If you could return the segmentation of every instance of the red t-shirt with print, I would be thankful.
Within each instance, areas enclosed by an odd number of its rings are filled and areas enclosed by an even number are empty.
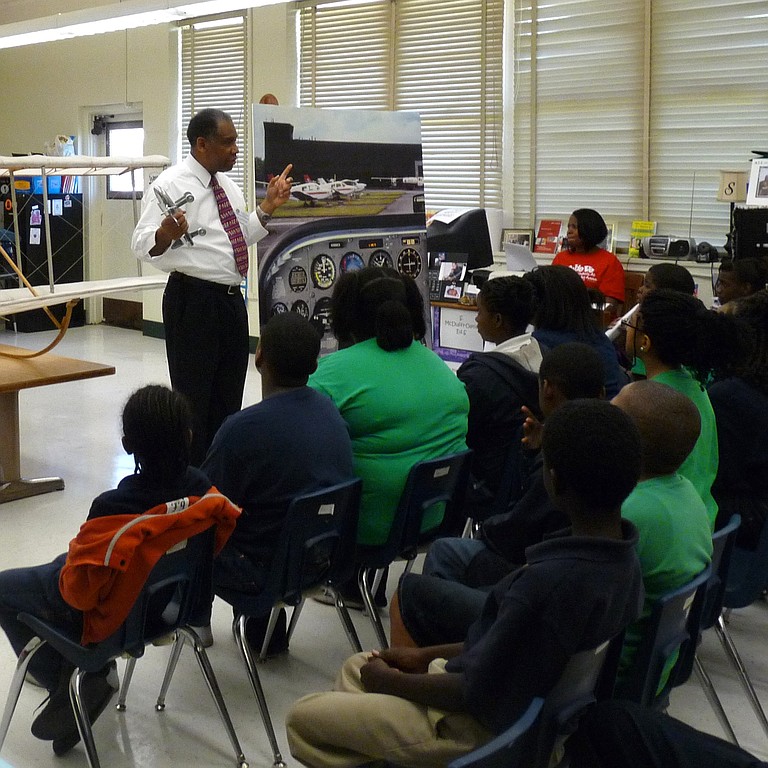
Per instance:
[[[552,264],[567,266],[577,272],[588,289],[598,289],[607,297],[623,302],[625,297],[625,279],[624,270],[618,258],[612,253],[603,249],[597,249],[587,254],[570,252],[566,249],[558,253],[554,258]]]

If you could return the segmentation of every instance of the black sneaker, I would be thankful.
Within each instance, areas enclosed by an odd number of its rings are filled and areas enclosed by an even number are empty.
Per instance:
[[[49,704],[33,722],[32,731],[35,737],[53,741],[54,754],[62,755],[71,750],[81,739],[67,690],[66,695],[67,707],[60,706],[61,697],[59,693],[61,684],[52,695]],[[82,680],[81,693],[84,706],[92,726],[104,711],[119,687],[116,665],[113,661],[99,672],[86,674]]]
[[[271,658],[284,653],[288,651],[287,626],[286,608],[281,608],[267,649],[266,658]],[[246,639],[252,651],[256,655],[260,654],[266,631],[269,617],[257,617],[249,616],[246,622],[245,629]]]

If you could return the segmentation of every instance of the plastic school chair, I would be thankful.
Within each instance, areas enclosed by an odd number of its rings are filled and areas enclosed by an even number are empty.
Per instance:
[[[260,593],[254,595],[221,588],[216,588],[216,594],[232,606],[234,612],[233,635],[248,675],[273,754],[273,765],[278,768],[284,764],[256,665],[256,661],[264,661],[280,609],[286,606],[293,606],[287,631],[288,641],[292,636],[307,595],[321,588],[329,589],[334,596],[338,615],[353,650],[358,652],[363,649],[338,587],[353,577],[355,570],[354,558],[361,487],[361,479],[355,479],[295,498],[289,507],[273,557],[266,585]],[[265,637],[256,658],[247,640],[246,625],[248,617],[269,617]],[[170,684],[178,657],[178,639],[169,660],[164,689]]]
[[[688,644],[675,666],[673,686],[676,687],[686,682],[694,671],[716,716],[729,740],[738,745],[737,739],[707,672],[698,657],[697,650],[703,632],[713,627],[721,614],[731,557],[741,520],[739,515],[734,515],[726,526],[712,535],[713,549],[711,564],[711,574],[706,586],[698,636],[695,643]]]
[[[713,625],[723,648],[729,660],[736,671],[745,693],[764,732],[768,737],[768,721],[753,685],[726,624],[725,617],[726,611],[746,607],[761,598],[768,582],[768,520],[763,525],[755,550],[748,550],[734,544],[725,581],[725,586],[722,603],[723,611],[717,615]]]
[[[420,549],[438,537],[452,535],[463,528],[463,503],[468,484],[472,451],[466,450],[435,459],[418,462],[410,471],[396,510],[387,540],[382,545],[359,545],[357,549],[358,573],[358,584],[365,607],[378,639],[380,648],[388,648],[388,642],[374,597],[385,568],[398,559],[406,560],[405,573],[409,572]],[[446,504],[441,524],[428,531],[422,531],[423,514],[433,506],[442,503]]]
[[[549,768],[553,755],[568,735],[574,732],[583,711],[598,698],[597,687],[605,683],[602,674],[608,655],[608,651],[614,641],[607,641],[596,648],[578,653],[570,658],[561,677],[547,696],[534,698],[526,711],[510,728],[487,744],[451,762],[447,768]]]
[[[80,645],[79,638],[65,634],[56,627],[29,614],[20,613],[19,618],[36,633],[19,656],[0,726],[0,749],[5,740],[30,661],[43,644],[48,643],[75,667],[69,685],[70,697],[79,733],[85,749],[90,768],[101,768],[87,711],[81,699],[81,686],[85,674],[99,671],[112,661],[125,654],[130,656],[119,697],[118,711],[124,710],[127,692],[136,659],[143,655],[146,645],[175,631],[180,653],[183,642],[193,647],[201,670],[234,750],[236,764],[241,768],[248,766],[206,652],[195,632],[187,626],[200,609],[210,604],[215,527],[211,526],[164,554],[155,565],[123,625],[111,636],[104,641],[86,646]],[[159,712],[165,704],[158,701],[156,708]]]
[[[665,708],[675,678],[675,672],[673,668],[662,690],[658,690],[664,669],[669,658],[677,652],[679,659],[685,656],[688,645],[697,642],[707,585],[712,569],[708,565],[703,571],[688,583],[661,596],[654,604],[645,626],[644,632],[637,650],[633,666],[626,679],[617,686],[613,696],[656,708]]]

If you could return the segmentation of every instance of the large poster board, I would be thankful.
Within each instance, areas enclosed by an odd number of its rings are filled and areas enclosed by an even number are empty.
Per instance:
[[[258,104],[253,108],[254,142],[254,170],[257,198],[262,195],[270,178],[292,162],[294,183],[290,200],[278,209],[269,225],[270,235],[258,243],[258,288],[261,323],[277,312],[294,311],[308,318],[323,330],[322,353],[327,353],[337,348],[328,325],[330,298],[339,275],[368,266],[387,266],[416,279],[426,299],[427,266],[420,119],[417,113],[346,110],[301,109]]]

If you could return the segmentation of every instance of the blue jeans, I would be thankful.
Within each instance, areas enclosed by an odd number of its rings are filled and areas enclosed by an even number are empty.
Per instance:
[[[488,595],[486,591],[469,587],[463,584],[421,574],[410,573],[402,575],[398,588],[398,595],[401,617],[404,627],[419,647],[464,642],[471,625],[480,618]]]
[[[29,641],[36,635],[28,626],[17,619],[17,615],[22,612],[28,613],[54,625],[64,632],[79,640],[82,630],[82,614],[64,601],[59,590],[59,575],[67,554],[62,554],[51,563],[30,567],[7,570],[0,573],[0,624],[8,637],[11,645],[18,656]],[[46,643],[35,655],[28,668],[29,672],[49,690],[56,689],[62,668],[65,663],[61,655]]]
[[[466,574],[468,566],[477,553],[487,548],[482,541],[473,539],[449,537],[435,540],[430,546],[427,552],[422,570],[422,574],[466,584]]]

